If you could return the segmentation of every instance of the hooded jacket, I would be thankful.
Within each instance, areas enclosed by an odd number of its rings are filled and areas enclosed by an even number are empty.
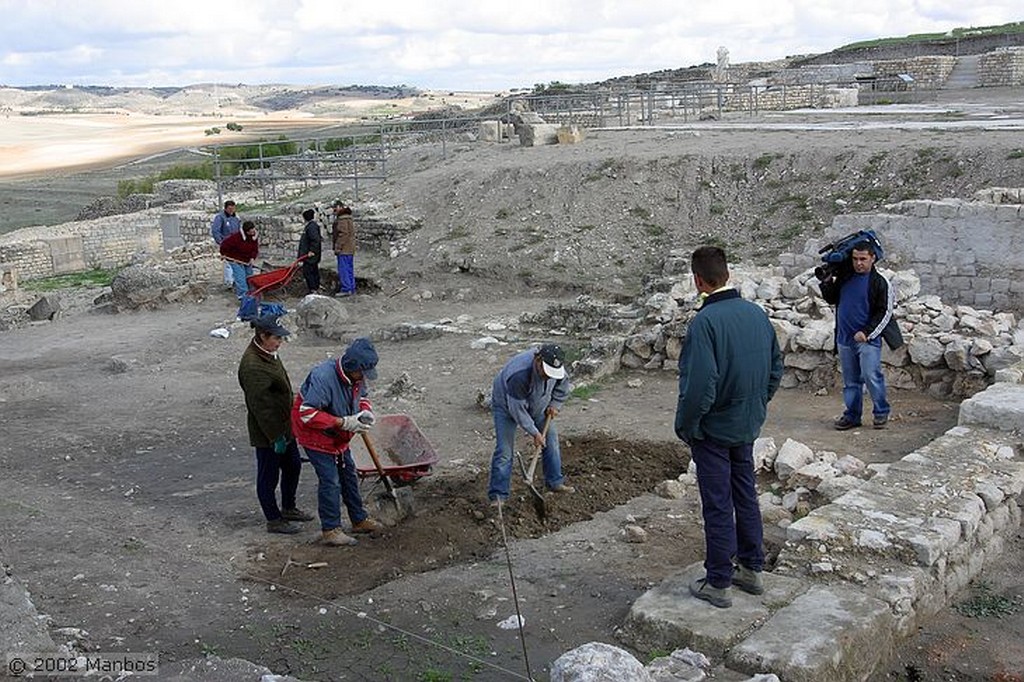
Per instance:
[[[343,371],[340,358],[322,361],[312,369],[295,397],[291,412],[291,425],[297,441],[305,448],[328,454],[339,455],[345,452],[354,433],[342,430],[337,425],[337,418],[356,414],[362,410],[373,410],[370,401],[365,397],[366,387],[364,382],[355,382]]]
[[[304,262],[304,265],[311,266],[320,262],[322,254],[322,238],[320,225],[314,220],[310,220],[305,224],[303,232],[299,242],[297,253],[299,258],[312,252],[313,256],[308,257]]]
[[[354,221],[351,214],[343,214],[336,217],[332,226],[332,246],[335,253],[341,255],[351,255],[355,253],[356,249],[356,238]]]
[[[220,245],[220,251],[221,255],[230,260],[244,264],[248,264],[258,256],[259,248],[258,235],[250,239],[243,230],[231,234],[222,241]]]

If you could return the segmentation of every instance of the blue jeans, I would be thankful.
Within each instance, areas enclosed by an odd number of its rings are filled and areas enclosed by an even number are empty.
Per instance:
[[[248,265],[243,265],[238,263],[230,262],[229,264],[232,272],[235,294],[240,300],[248,291],[247,277],[253,274],[253,268]]]
[[[296,441],[291,441],[285,453],[277,454],[272,447],[255,447],[257,468],[256,483],[257,498],[267,521],[280,520],[282,516],[280,509],[294,509],[296,505],[296,493],[301,470],[301,461]],[[281,508],[277,505],[276,491],[279,480],[281,485]]]
[[[717,588],[725,588],[731,585],[733,569],[732,559],[734,555],[740,564],[755,571],[762,571],[764,562],[763,541],[763,529],[755,485],[751,444],[724,446],[709,440],[694,440],[690,450],[697,469],[697,480],[701,498],[706,548],[705,566],[708,583]]]
[[[514,441],[517,425],[507,411],[498,406],[492,406],[496,439],[496,448],[492,457],[488,494],[489,499],[507,499],[509,495],[511,473],[513,464],[513,455]],[[549,426],[541,459],[545,484],[549,489],[559,486],[563,481],[561,467],[560,450],[556,428],[553,421]],[[543,428],[541,423],[537,429]]]
[[[361,500],[358,477],[350,450],[338,456],[306,448],[306,451],[318,477],[318,512],[322,530],[327,531],[341,526],[340,502],[344,502],[350,520],[353,525],[362,521],[368,517]]]
[[[877,417],[887,416],[891,409],[886,397],[886,388],[881,366],[881,346],[868,343],[858,343],[853,346],[838,345],[838,349],[844,386],[843,392],[845,407],[844,415],[848,420],[859,424],[862,418],[863,402],[863,389],[866,384],[873,403],[873,415]]]
[[[351,254],[337,254],[338,273],[339,283],[339,293],[354,293],[356,288],[354,273],[354,256]]]

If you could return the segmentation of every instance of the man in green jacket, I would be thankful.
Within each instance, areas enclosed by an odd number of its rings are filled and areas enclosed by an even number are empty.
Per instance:
[[[301,468],[300,455],[291,431],[290,414],[293,397],[290,379],[277,353],[289,331],[280,324],[276,316],[263,316],[254,321],[255,334],[241,359],[238,369],[238,380],[245,397],[250,444],[255,448],[257,467],[256,489],[258,498],[267,522],[267,531],[273,533],[295,534],[303,530],[297,522],[311,521],[314,517],[296,508],[296,494]],[[276,490],[280,480],[282,505],[278,506]]]
[[[741,298],[739,292],[727,285],[729,275],[725,252],[718,247],[701,247],[693,253],[691,264],[695,285],[705,302],[688,328],[679,361],[679,395],[675,420],[675,434],[690,446],[702,502],[706,545],[705,576],[689,585],[692,595],[722,609],[731,606],[730,584],[755,595],[763,593],[762,572],[764,562],[762,521],[758,505],[752,457],[753,444],[765,420],[767,404],[779,386],[784,366],[774,329],[762,308]]]

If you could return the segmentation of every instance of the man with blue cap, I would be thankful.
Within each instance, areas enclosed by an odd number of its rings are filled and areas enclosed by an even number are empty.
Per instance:
[[[346,534],[341,527],[341,502],[344,502],[354,533],[370,533],[382,530],[384,525],[369,516],[362,503],[356,469],[348,444],[355,434],[370,430],[376,419],[367,396],[367,381],[376,379],[377,352],[369,338],[356,338],[339,358],[324,360],[311,370],[294,401],[291,414],[292,428],[299,443],[306,451],[318,477],[318,510],[322,531],[321,541],[326,545],[339,546],[358,544],[356,539]]]

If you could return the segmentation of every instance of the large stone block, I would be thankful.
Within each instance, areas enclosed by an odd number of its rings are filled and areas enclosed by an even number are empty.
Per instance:
[[[585,139],[585,130],[577,125],[569,125],[565,126],[560,126],[556,132],[558,144],[577,144],[581,142]]]
[[[556,124],[538,123],[536,124],[524,124],[520,126],[519,131],[520,145],[526,147],[554,144],[558,144],[558,130],[560,126]]]
[[[996,383],[961,403],[958,422],[961,425],[983,426],[1006,431],[1024,431],[1024,384]]]
[[[478,128],[478,140],[485,142],[496,142],[501,140],[502,126],[500,121],[492,120],[494,121],[480,121]]]
[[[657,649],[665,651],[686,647],[714,656],[719,656],[742,639],[745,634],[764,621],[778,608],[789,603],[806,588],[805,583],[793,578],[771,573],[764,573],[765,594],[757,596],[732,589],[733,606],[728,609],[719,609],[692,597],[688,587],[691,581],[705,575],[702,563],[694,563],[647,592],[635,601],[619,634],[621,639],[637,650],[647,652]]]
[[[763,626],[728,652],[726,661],[729,667],[751,674],[769,671],[790,682],[859,682],[867,678],[892,651],[894,623],[889,607],[885,602],[841,586],[813,587],[773,615]]]

